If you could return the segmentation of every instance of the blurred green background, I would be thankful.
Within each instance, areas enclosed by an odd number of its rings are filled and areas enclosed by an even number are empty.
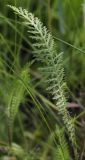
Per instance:
[[[7,147],[8,141],[8,132],[7,125],[5,117],[5,109],[8,96],[10,92],[11,85],[10,68],[13,68],[16,73],[18,74],[20,70],[26,62],[31,62],[34,58],[32,54],[28,34],[25,27],[24,27],[19,19],[6,5],[13,5],[24,8],[31,12],[40,19],[43,23],[49,30],[52,34],[56,43],[58,52],[64,52],[64,57],[65,79],[67,83],[68,87],[68,92],[67,96],[69,104],[68,107],[69,113],[73,116],[77,115],[76,126],[76,132],[78,144],[79,154],[80,160],[85,159],[85,114],[84,116],[85,111],[84,106],[85,108],[85,1],[83,0],[0,0],[0,144]],[[31,157],[34,157],[34,160],[40,159],[41,160],[50,160],[49,156],[53,160],[57,160],[55,155],[56,151],[53,142],[53,132],[51,132],[55,130],[56,123],[62,127],[62,122],[57,114],[57,112],[51,98],[45,90],[45,87],[43,83],[43,79],[37,70],[37,66],[41,66],[38,62],[37,64],[33,63],[31,70],[31,79],[33,86],[35,90],[34,94],[35,94],[38,100],[38,105],[36,109],[31,97],[27,96],[20,107],[20,112],[16,119],[14,133],[14,142],[25,148],[25,150],[29,152],[29,160],[31,160]],[[9,156],[4,157],[1,153],[2,160],[4,160]],[[51,146],[54,147],[51,151]],[[70,148],[71,152],[72,152],[72,147]],[[47,128],[46,123],[48,126]]]

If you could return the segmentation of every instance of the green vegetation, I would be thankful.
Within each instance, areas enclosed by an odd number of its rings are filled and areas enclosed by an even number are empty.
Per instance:
[[[9,0],[1,1],[0,12],[0,83],[0,159],[3,160],[68,160],[83,160],[85,157],[85,140],[84,136],[85,132],[84,125],[85,113],[84,106],[85,102],[84,98],[85,94],[85,53],[84,49],[85,17],[85,2],[80,0],[79,1],[61,0],[31,0],[13,0],[10,2]]]

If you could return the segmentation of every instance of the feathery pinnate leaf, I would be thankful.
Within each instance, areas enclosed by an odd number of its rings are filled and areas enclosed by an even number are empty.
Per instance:
[[[71,139],[72,143],[75,143],[75,132],[74,125],[72,119],[69,114],[67,110],[67,104],[65,96],[65,92],[66,84],[63,79],[64,77],[63,59],[63,54],[61,53],[58,54],[56,51],[55,43],[53,38],[52,36],[47,29],[41,22],[40,20],[31,13],[28,13],[28,11],[24,9],[20,8],[16,8],[15,6],[9,6],[11,9],[23,19],[23,23],[28,27],[29,37],[33,40],[34,54],[37,60],[43,64],[43,67],[39,69],[42,71],[42,72],[45,77],[46,75],[46,82],[48,85],[47,90],[52,93],[53,97],[54,100],[55,98],[57,108],[59,112],[60,115],[62,115],[62,117],[64,124],[65,124]]]
[[[27,88],[29,81],[29,69],[28,65],[23,68],[18,76],[16,76],[13,82],[13,84],[9,97],[8,105],[7,110],[8,123],[9,127],[9,135],[10,137],[8,138],[12,139],[10,141],[12,141],[12,140],[13,124],[15,119],[16,115],[17,114],[20,103],[22,103],[23,99],[25,95],[25,89],[26,91],[25,85]]]
[[[67,142],[66,141],[63,130],[57,126],[56,125],[56,129],[55,133],[58,140],[58,143],[56,151],[54,149],[54,160],[58,159],[59,160],[69,160],[70,158],[70,156]]]

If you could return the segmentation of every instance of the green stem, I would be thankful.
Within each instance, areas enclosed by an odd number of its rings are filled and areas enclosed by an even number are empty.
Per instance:
[[[48,27],[51,32],[52,30],[52,26],[51,25],[52,21],[51,8],[51,4],[50,6],[51,0],[47,0],[48,4],[47,10],[48,14]]]

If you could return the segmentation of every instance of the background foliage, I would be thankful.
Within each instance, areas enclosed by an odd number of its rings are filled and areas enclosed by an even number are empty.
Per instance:
[[[84,139],[85,131],[85,110],[84,108],[85,102],[85,53],[84,48],[85,50],[85,4],[84,0],[21,0],[0,0],[0,156],[2,160],[9,159],[9,156],[15,159],[24,159],[28,160],[35,159],[46,160],[50,159],[54,160],[61,159],[61,146],[67,154],[67,156],[74,160],[74,153],[73,148],[69,142],[69,138],[67,134],[62,125],[62,121],[56,109],[55,104],[52,99],[50,94],[45,90],[44,77],[42,77],[37,68],[41,66],[40,62],[35,63],[35,59],[33,56],[29,37],[26,29],[23,25],[21,21],[6,5],[14,5],[17,7],[21,6],[21,7],[26,9],[31,12],[41,20],[48,28],[52,34],[55,40],[58,52],[64,52],[64,57],[65,79],[67,82],[68,88],[68,92],[67,96],[68,100],[68,110],[71,116],[75,116],[76,132],[77,143],[77,147],[79,155],[79,160],[85,159],[85,137]],[[9,100],[14,82],[16,87],[17,76],[19,76],[26,63],[30,69],[30,76],[28,76],[29,86],[29,90],[25,92],[23,96],[22,101],[19,106],[19,111],[16,118],[14,125],[13,136],[13,142],[11,153],[9,153],[9,142],[8,125],[6,117],[6,110]],[[20,91],[17,87],[17,95],[19,95]],[[55,134],[57,135],[55,142]],[[61,140],[62,134],[64,138]],[[61,141],[65,142],[61,144]]]

